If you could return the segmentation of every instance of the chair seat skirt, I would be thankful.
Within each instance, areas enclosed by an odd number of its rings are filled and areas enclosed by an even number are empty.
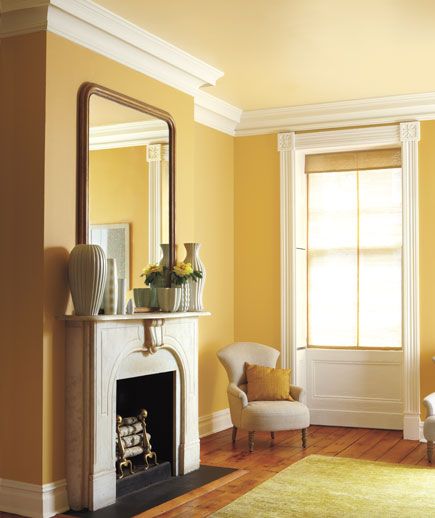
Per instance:
[[[307,428],[310,423],[310,418],[308,408],[303,404],[296,401],[253,401],[243,408],[241,416],[241,429],[249,431],[265,431],[265,432],[301,429]]]
[[[430,416],[425,420],[424,425],[424,431],[423,429],[425,440],[435,442],[435,416]]]

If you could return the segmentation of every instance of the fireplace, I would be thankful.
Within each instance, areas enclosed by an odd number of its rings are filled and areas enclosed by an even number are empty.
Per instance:
[[[141,409],[145,409],[148,414],[146,420],[147,431],[151,436],[151,443],[159,463],[166,462],[173,463],[174,453],[174,429],[175,407],[174,403],[175,371],[154,374],[136,377],[117,381],[116,414],[123,417],[138,416]],[[140,470],[143,465],[142,456],[132,457],[133,466]]]
[[[67,328],[66,351],[66,436],[67,489],[71,510],[87,509],[94,510],[115,503],[117,490],[115,438],[116,432],[116,417],[119,412],[134,416],[138,409],[147,408],[152,445],[160,460],[170,462],[172,474],[178,477],[199,468],[198,401],[198,382],[197,365],[198,361],[197,322],[199,313],[175,314],[162,314],[158,320],[151,314],[125,316],[65,317]],[[144,401],[140,394],[146,394]]]

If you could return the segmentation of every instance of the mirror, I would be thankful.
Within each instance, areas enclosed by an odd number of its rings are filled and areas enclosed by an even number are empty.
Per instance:
[[[140,275],[147,264],[159,262],[162,256],[160,244],[168,244],[168,257],[170,266],[175,262],[175,226],[174,187],[175,183],[174,156],[175,127],[169,113],[95,84],[85,83],[79,91],[78,116],[78,195],[77,218],[77,242],[99,244],[105,250],[107,257],[116,258],[118,277],[126,280],[127,290],[145,286]]]

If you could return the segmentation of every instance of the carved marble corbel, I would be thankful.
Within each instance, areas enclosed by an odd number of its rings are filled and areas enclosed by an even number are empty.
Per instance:
[[[164,345],[163,338],[163,329],[164,319],[154,319],[152,320],[144,320],[144,348],[146,352],[150,354],[154,354],[158,349]]]

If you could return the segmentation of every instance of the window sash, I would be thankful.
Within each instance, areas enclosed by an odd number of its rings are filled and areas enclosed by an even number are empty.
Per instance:
[[[313,222],[312,195],[310,180],[320,179],[321,174],[307,174],[307,296],[307,346],[313,347],[364,348],[370,349],[383,348],[399,349],[402,345],[401,324],[402,317],[401,272],[402,235],[401,222],[401,169],[389,170],[385,180],[377,173],[388,172],[379,168],[375,171],[359,170],[336,174],[332,184],[336,182],[346,194],[343,200],[334,199],[334,209],[331,214],[326,214],[326,222],[324,230],[320,221],[314,243],[309,231],[313,229]],[[382,208],[383,198],[375,193],[387,190],[391,181],[394,187],[390,207]],[[322,202],[322,196],[327,199],[331,194],[327,192],[319,195],[314,201],[318,210],[317,216],[322,220],[322,208],[327,208],[331,201]],[[342,283],[336,283],[338,264]],[[328,225],[335,229],[335,235],[328,235]],[[324,294],[317,291],[315,297],[312,290],[320,286]],[[313,321],[320,322],[320,331],[313,325]],[[376,333],[383,339],[376,345]],[[375,190],[369,188],[374,179],[376,186]],[[324,182],[328,183],[327,177],[323,177]]]

